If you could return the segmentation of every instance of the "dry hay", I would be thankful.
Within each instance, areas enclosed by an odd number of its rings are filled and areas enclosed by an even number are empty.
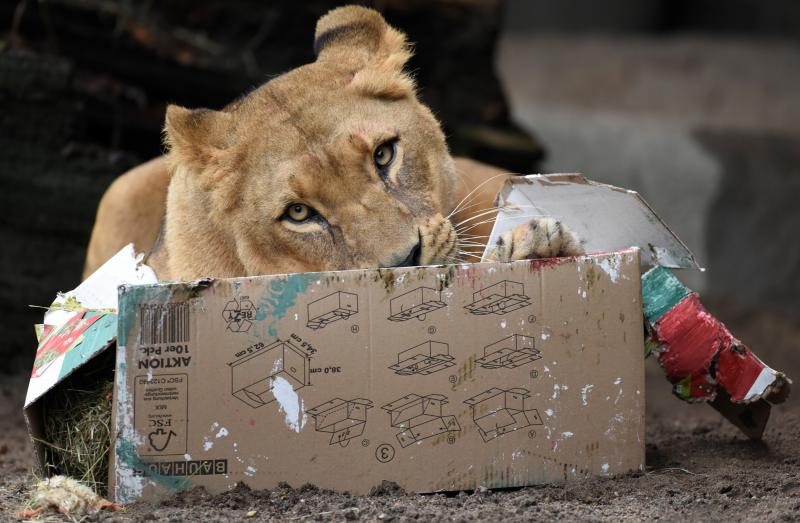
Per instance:
[[[49,393],[43,407],[43,415],[44,433],[41,441],[45,449],[46,475],[60,474],[74,478],[102,495],[106,494],[107,488],[111,429],[113,382],[109,380],[94,381],[91,387],[77,388],[70,382]]]

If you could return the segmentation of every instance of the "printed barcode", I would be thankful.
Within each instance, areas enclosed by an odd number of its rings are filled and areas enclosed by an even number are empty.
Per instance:
[[[187,303],[176,303],[174,304],[154,304],[140,305],[139,312],[139,323],[140,327],[139,344],[144,345],[171,343],[181,343],[190,341],[190,310]]]

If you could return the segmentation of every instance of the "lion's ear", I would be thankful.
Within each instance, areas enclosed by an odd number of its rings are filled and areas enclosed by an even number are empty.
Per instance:
[[[414,83],[411,77],[402,70],[413,54],[404,34],[390,26],[378,12],[364,7],[356,6],[346,6],[331,11],[318,20],[315,33],[314,47],[318,62],[332,60],[340,64],[353,64],[356,68],[351,86],[362,91],[368,95],[389,98],[400,98],[414,95]]]
[[[200,170],[218,170],[222,153],[230,144],[231,138],[232,117],[230,113],[205,109],[192,110],[175,105],[168,105],[166,113],[164,139],[172,157],[172,163],[184,165]]]

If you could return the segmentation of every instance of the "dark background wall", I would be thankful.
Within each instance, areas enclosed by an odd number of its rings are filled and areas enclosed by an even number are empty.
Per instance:
[[[218,108],[272,76],[313,59],[311,44],[316,18],[341,2],[313,0],[309,2],[211,1],[129,2],[120,0],[1,0],[0,5],[0,317],[0,366],[9,371],[30,366],[34,343],[32,326],[42,315],[27,305],[48,305],[55,293],[77,285],[97,201],[116,175],[161,152],[160,133],[166,103]],[[385,1],[371,3],[416,43],[416,55],[411,63],[425,100],[444,123],[453,151],[520,172],[580,169],[595,178],[640,188],[646,197],[661,191],[641,165],[612,163],[631,146],[608,138],[609,126],[587,124],[611,110],[633,119],[613,121],[635,137],[641,127],[640,112],[655,122],[674,120],[674,111],[640,80],[676,66],[669,52],[692,55],[692,51],[669,51],[672,40],[688,33],[710,41],[775,42],[796,50],[800,22],[800,4],[793,1],[704,0],[516,1]],[[718,179],[703,211],[703,231],[693,248],[707,251],[713,277],[701,283],[711,295],[740,308],[746,304],[792,310],[800,257],[795,231],[800,223],[792,195],[798,184],[797,129],[790,126],[761,128],[703,124],[685,129],[719,166]],[[727,262],[752,246],[759,239],[758,249],[769,247],[769,270],[753,275],[759,263],[757,253],[746,255],[746,264]],[[621,85],[634,85],[647,94],[636,108],[627,107]],[[689,74],[672,88],[668,100],[683,100],[696,77]],[[657,134],[647,146],[680,156],[682,148]],[[578,43],[597,49],[596,40],[610,45],[600,59],[588,58]],[[599,96],[600,80],[616,67],[624,73]],[[726,224],[744,221],[746,233],[736,235]],[[765,163],[771,174],[765,187],[758,183]],[[631,180],[615,178],[618,171],[638,173]],[[753,218],[753,194],[763,210]],[[580,129],[563,125],[577,117]],[[749,282],[738,290],[730,286],[743,279]],[[640,65],[654,63],[655,74]],[[711,95],[703,107],[714,106]]]
[[[546,0],[512,0],[509,4],[506,28],[511,31],[559,33],[624,33],[662,35],[691,32],[718,35],[728,34],[742,37],[797,38],[800,25],[800,4],[789,0],[607,0],[600,2],[581,0],[561,0],[557,2]]]

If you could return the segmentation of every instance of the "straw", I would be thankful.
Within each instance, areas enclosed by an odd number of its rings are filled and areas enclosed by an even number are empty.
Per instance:
[[[44,438],[40,441],[45,447],[45,463],[49,473],[66,475],[73,477],[102,495],[106,494],[107,488],[111,427],[113,381],[104,380],[84,389],[67,386],[50,393],[44,407]]]

